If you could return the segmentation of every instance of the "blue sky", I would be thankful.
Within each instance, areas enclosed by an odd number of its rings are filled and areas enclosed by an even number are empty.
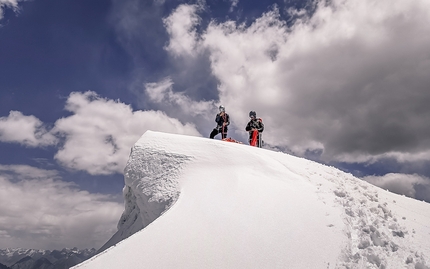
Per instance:
[[[246,142],[245,127],[249,110],[256,110],[265,122],[264,140],[270,147],[338,167],[384,188],[422,200],[430,201],[430,128],[428,124],[430,117],[430,36],[430,2],[423,0],[405,3],[400,0],[362,1],[285,1],[202,0],[192,1],[145,0],[62,0],[0,0],[0,214],[0,248],[11,247],[38,248],[99,247],[113,234],[122,211],[123,169],[133,143],[147,130],[151,130],[208,137],[213,127],[218,104],[223,104],[233,121],[228,136]]]

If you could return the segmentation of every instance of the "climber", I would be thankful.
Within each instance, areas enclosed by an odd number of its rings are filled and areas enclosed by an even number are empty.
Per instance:
[[[254,111],[250,111],[249,114],[250,120],[247,125],[245,129],[245,130],[249,132],[249,142],[251,146],[256,146],[261,148],[262,146],[262,133],[264,129],[264,125],[261,118],[257,118],[256,116],[256,112]]]
[[[217,134],[221,133],[222,135],[222,139],[225,139],[227,136],[228,127],[227,127],[230,123],[229,119],[229,115],[225,112],[225,107],[222,105],[219,106],[219,111],[220,111],[216,116],[215,121],[217,124],[217,125],[213,130],[210,135],[210,138],[213,139]]]

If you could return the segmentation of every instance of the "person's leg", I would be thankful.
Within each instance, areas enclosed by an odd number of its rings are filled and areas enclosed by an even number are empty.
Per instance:
[[[214,128],[210,135],[210,138],[213,139],[214,139],[214,137],[220,132],[215,128]]]

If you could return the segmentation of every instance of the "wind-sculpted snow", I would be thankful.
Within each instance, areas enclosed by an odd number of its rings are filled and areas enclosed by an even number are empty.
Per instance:
[[[139,196],[143,194],[145,198],[150,197],[149,201],[164,202],[178,199],[177,198],[179,193],[178,184],[178,176],[181,166],[187,161],[192,158],[184,155],[170,153],[159,150],[135,146],[125,169],[125,183],[128,188]]]
[[[92,268],[258,268],[322,268],[377,269],[386,268],[429,269],[430,237],[430,204],[388,192],[334,168],[286,154],[223,141],[151,132],[146,132],[133,148],[125,172],[125,209],[118,226],[118,232],[104,247],[115,246],[76,267],[81,269]]]
[[[182,165],[192,158],[185,155],[171,153],[156,149],[157,145],[141,143],[134,145],[124,172],[125,186],[123,190],[123,194],[125,202],[125,209],[118,224],[118,232],[98,251],[102,251],[135,233],[145,227],[156,219],[176,201],[179,195],[178,178]]]

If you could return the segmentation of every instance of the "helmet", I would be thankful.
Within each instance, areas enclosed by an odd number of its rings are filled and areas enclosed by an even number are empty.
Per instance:
[[[256,112],[254,111],[250,111],[249,113],[249,117],[254,117],[255,119],[256,115]]]
[[[225,107],[222,105],[219,106],[219,111],[221,112],[225,112]]]

